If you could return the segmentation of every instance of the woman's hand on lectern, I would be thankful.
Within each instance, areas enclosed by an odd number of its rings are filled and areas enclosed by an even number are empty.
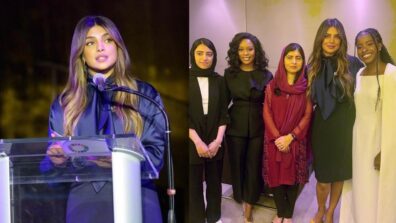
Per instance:
[[[65,154],[63,149],[59,143],[55,142],[56,143],[51,144],[47,150],[47,154],[53,164],[58,167],[62,167],[66,166],[66,162],[68,158]],[[51,132],[51,137],[60,137],[62,136],[58,133],[54,131]]]
[[[88,157],[88,161],[90,161],[94,163],[98,166],[104,168],[111,168],[112,166],[112,161],[111,156],[97,156],[95,157]]]
[[[54,165],[60,167],[65,166],[66,162],[68,158],[65,154],[62,147],[59,144],[55,143],[51,145],[50,146],[47,150],[47,154],[50,159]]]

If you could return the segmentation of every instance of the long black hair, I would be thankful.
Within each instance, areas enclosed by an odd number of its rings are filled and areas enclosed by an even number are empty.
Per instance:
[[[371,36],[374,41],[378,51],[379,57],[384,63],[390,63],[394,65],[394,61],[390,55],[386,47],[384,46],[382,38],[378,31],[374,28],[368,28],[361,31],[356,35],[355,40],[355,47],[357,46],[357,42],[359,37],[365,34],[367,34]],[[379,48],[379,44],[383,45],[381,46],[383,47]]]
[[[356,35],[355,40],[355,47],[356,49],[358,39],[360,36],[365,35],[367,34],[371,36],[374,41],[378,54],[379,59],[383,62],[386,63],[390,63],[394,65],[394,62],[387,49],[383,43],[382,38],[378,31],[379,30],[377,30],[373,28],[368,28],[361,31]],[[380,99],[381,91],[381,87],[379,81],[379,61],[377,57],[376,64],[376,69],[377,89],[377,98],[375,108],[376,110]],[[381,49],[379,46],[381,43]]]

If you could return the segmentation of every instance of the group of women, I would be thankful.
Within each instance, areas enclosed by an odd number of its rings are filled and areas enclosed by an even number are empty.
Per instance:
[[[321,24],[316,35],[312,52],[307,61],[303,49],[298,43],[290,43],[283,50],[274,77],[268,69],[268,60],[257,37],[249,33],[237,33],[229,44],[227,60],[229,66],[222,77],[214,71],[216,63],[216,49],[210,40],[202,38],[195,41],[190,52],[191,59],[189,96],[190,178],[190,222],[221,222],[221,181],[223,145],[228,149],[234,200],[242,204],[244,222],[253,222],[253,204],[258,200],[264,182],[272,191],[277,210],[273,223],[291,223],[299,187],[308,181],[308,170],[307,157],[312,146],[314,172],[317,180],[316,191],[318,209],[311,222],[333,222],[334,211],[343,192],[340,222],[396,222],[396,217],[391,210],[396,198],[392,191],[396,183],[396,176],[391,165],[395,152],[390,147],[396,143],[389,131],[395,119],[390,112],[396,108],[396,104],[391,96],[396,89],[396,68],[377,30],[370,28],[357,33],[355,45],[358,58],[347,55],[347,39],[342,23],[336,19],[326,19]],[[207,208],[204,203],[202,181],[205,175]]]

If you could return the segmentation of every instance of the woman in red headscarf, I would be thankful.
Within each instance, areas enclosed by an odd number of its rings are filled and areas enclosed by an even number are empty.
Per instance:
[[[266,89],[263,115],[265,124],[264,147],[263,174],[264,182],[273,190],[274,198],[277,209],[277,214],[272,223],[288,223],[292,222],[292,217],[298,190],[300,184],[307,182],[308,174],[306,158],[307,138],[307,134],[312,112],[312,103],[306,94],[307,84],[307,80],[305,72],[305,58],[303,49],[298,43],[291,43],[285,47],[281,56],[278,67],[274,78]]]

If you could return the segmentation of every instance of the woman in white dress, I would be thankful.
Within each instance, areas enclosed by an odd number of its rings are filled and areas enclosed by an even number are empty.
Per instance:
[[[356,78],[356,89],[354,94],[354,98],[356,106],[356,118],[353,131],[353,171],[352,180],[347,181],[344,185],[342,195],[340,219],[340,223],[396,223],[396,217],[395,209],[396,203],[396,137],[391,135],[395,131],[396,117],[394,114],[396,107],[396,102],[395,98],[396,90],[396,68],[392,59],[384,45],[381,37],[377,30],[372,28],[368,28],[359,32],[355,39],[355,43],[359,59],[366,65],[358,71]]]

